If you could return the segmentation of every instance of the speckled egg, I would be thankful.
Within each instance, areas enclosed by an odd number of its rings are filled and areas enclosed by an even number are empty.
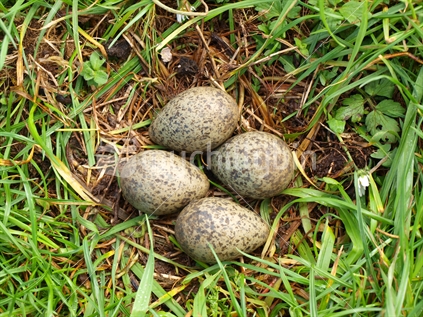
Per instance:
[[[211,87],[197,87],[186,90],[169,101],[153,121],[149,129],[149,133],[151,140],[157,144],[162,145],[176,151],[184,151],[190,153],[197,151],[203,151],[216,148],[230,137],[236,128],[239,117],[239,112],[238,107],[234,99],[227,93],[219,89]]]
[[[213,153],[211,157],[211,170],[224,185],[233,190],[238,194],[244,197],[259,199],[269,198],[277,195],[288,186],[292,179],[294,174],[294,164],[291,151],[285,142],[278,137],[269,133],[263,132],[248,132],[236,136],[230,139],[217,149]]]
[[[142,212],[151,215],[164,215],[178,212],[192,200],[201,198],[205,196],[209,188],[209,183],[207,178],[200,169],[182,158],[172,153],[158,150],[148,150],[140,153],[130,158],[128,162],[123,166],[120,175],[121,188],[124,197],[129,203]]]
[[[178,242],[184,251],[192,258],[199,261],[209,263],[216,263],[215,258],[209,246],[211,245],[221,261],[231,260],[241,256],[237,249],[249,253],[265,243],[269,234],[269,227],[262,219],[259,215],[229,200],[213,197],[209,197],[194,201],[184,208],[177,218],[175,228],[175,235]]]

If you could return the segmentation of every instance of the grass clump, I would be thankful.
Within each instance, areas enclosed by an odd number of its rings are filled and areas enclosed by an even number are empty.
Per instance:
[[[423,267],[421,235],[422,212],[422,101],[423,97],[422,4],[411,1],[249,1],[180,1],[178,8],[170,1],[33,1],[1,2],[0,39],[0,316],[132,316],[309,316],[421,316],[422,306],[421,276]],[[117,177],[121,162],[140,150],[155,147],[148,138],[148,125],[163,105],[178,92],[197,85],[216,85],[224,88],[236,98],[242,112],[238,131],[263,130],[285,138],[296,153],[298,172],[292,187],[272,199],[261,201],[246,200],[216,183],[210,195],[232,197],[261,213],[272,229],[265,247],[236,261],[207,265],[193,261],[179,249],[173,233],[173,218],[142,217],[121,198]],[[172,53],[170,61],[161,59],[164,47]]]

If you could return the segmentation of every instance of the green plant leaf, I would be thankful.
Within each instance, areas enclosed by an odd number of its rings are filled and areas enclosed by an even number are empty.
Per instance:
[[[307,48],[307,44],[306,44],[303,42],[298,38],[294,38],[295,44],[303,55],[309,56],[309,52]]]
[[[266,20],[268,20],[274,18],[279,18],[279,17],[282,13],[285,7],[289,6],[292,2],[292,0],[276,0],[278,1],[274,1],[271,5],[269,2],[265,2],[257,4],[255,8],[256,11],[264,13]],[[293,7],[287,15],[288,19],[293,19],[297,17],[301,11],[301,7],[297,5]]]
[[[320,82],[322,85],[326,85],[327,82],[329,82],[329,80],[334,78],[337,74],[338,67],[337,69],[337,67],[332,70],[331,71],[327,70],[322,71],[320,75],[319,76]]]
[[[283,9],[282,3],[286,1],[275,1],[271,4],[267,3],[260,3],[256,5],[255,9],[256,11],[264,13],[268,19],[273,18],[278,18]]]
[[[200,285],[200,287],[196,294],[194,298],[193,307],[193,316],[207,316],[206,297],[205,293],[205,289],[209,288],[211,284],[216,283],[216,282],[222,275],[222,273],[219,269],[214,275],[210,276],[207,273],[207,277]]]
[[[383,144],[385,145],[381,145],[379,149],[375,152],[370,155],[373,158],[378,159],[382,159],[388,156],[388,159],[381,165],[385,167],[389,167],[392,165],[392,161],[395,156],[395,154],[397,150],[397,148],[396,148],[391,151],[385,151],[386,147],[388,149],[390,149],[391,145],[389,144]]]
[[[381,96],[389,98],[392,98],[395,87],[395,85],[389,80],[385,78],[379,80],[373,81],[368,84],[364,87],[365,92],[371,96]]]
[[[91,64],[88,60],[88,62],[84,62],[83,66],[83,70],[82,70],[81,74],[84,78],[87,81],[92,80],[94,78],[95,74],[94,70],[91,68]]]
[[[400,131],[399,126],[397,121],[385,115],[379,110],[374,110],[367,115],[365,123],[368,131],[373,135],[381,131],[385,132],[384,136],[380,139],[384,139],[390,142],[395,142],[396,138],[396,133]]]
[[[79,223],[89,230],[97,234],[99,234],[99,231],[96,225],[92,222],[82,217],[79,213],[75,213],[78,221]]]
[[[378,150],[376,152],[372,153],[372,157],[381,159],[387,155],[391,149],[391,144],[387,143],[388,144],[382,144],[378,146]]]
[[[293,56],[285,55],[287,56],[281,56],[279,59],[279,60],[282,64],[284,68],[284,70],[288,73],[289,73],[295,70],[296,68],[293,62]]]
[[[328,222],[326,222],[323,233],[322,240],[321,250],[320,250],[317,261],[316,266],[325,271],[328,271],[331,260],[332,251],[334,246],[335,238],[334,234],[331,228],[329,227]]]
[[[405,110],[401,105],[401,104],[392,100],[384,100],[377,105],[376,108],[378,110],[384,114],[389,116],[393,118],[399,118],[399,117],[403,118],[404,116]]]
[[[99,54],[97,52],[93,52],[90,57],[90,61],[91,67],[94,71],[100,70],[102,66],[105,61],[105,60],[101,58]]]
[[[346,122],[342,120],[339,120],[333,117],[332,117],[328,120],[327,121],[327,125],[328,123],[329,127],[334,133],[339,134],[343,133],[345,129],[345,126]]]
[[[256,27],[265,34],[269,34],[270,32],[270,31],[267,25],[265,24],[261,24]]]
[[[93,79],[98,86],[102,85],[106,83],[108,79],[108,75],[105,71],[101,70],[99,70],[94,72],[94,77]]]
[[[358,26],[360,25],[361,19],[363,15],[364,6],[363,2],[353,1],[346,2],[339,10],[339,11],[344,17],[347,21]],[[368,12],[368,19],[371,15],[370,12],[369,14]]]
[[[345,99],[342,103],[346,106],[345,107],[341,107],[336,111],[335,118],[338,120],[347,120],[351,118],[352,123],[353,122],[359,122],[361,119],[364,113],[364,100],[362,96],[358,94],[355,94],[350,97]]]
[[[338,12],[331,8],[325,8],[324,10],[326,17],[327,22],[329,29],[333,31],[337,29],[342,22],[343,24],[343,17]]]
[[[288,18],[293,19],[299,16],[299,15],[301,11],[301,7],[300,6],[296,6],[294,7],[290,10],[290,11],[287,16]],[[289,3],[285,4],[288,5],[288,4]]]
[[[280,1],[275,1],[270,5],[269,6],[269,2],[256,4],[255,10],[259,12],[264,12],[267,19],[276,18],[278,18],[283,11],[284,7],[288,5],[290,1],[288,0],[281,0],[283,1],[278,0]],[[300,11],[300,7],[296,6],[289,12],[288,17],[289,18],[294,18],[298,15]]]

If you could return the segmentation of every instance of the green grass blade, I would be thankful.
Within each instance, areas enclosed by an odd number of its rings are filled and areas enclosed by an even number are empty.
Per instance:
[[[87,309],[86,314],[91,311],[101,317],[105,317],[104,306],[105,308],[104,301],[104,296],[100,288],[98,277],[96,269],[97,269],[92,261],[92,250],[90,246],[91,243],[88,240],[88,236],[86,236],[83,241],[83,249],[85,261],[87,268],[87,272],[89,276],[92,288],[91,301],[88,301]]]
[[[322,240],[321,248],[318,257],[316,264],[317,267],[325,271],[329,271],[329,268],[333,251],[334,244],[335,240],[335,237],[332,230],[328,225],[328,222],[326,222],[323,233]]]
[[[219,271],[214,274],[215,275],[208,276],[205,280],[201,282],[200,287],[197,293],[194,298],[193,309],[193,316],[208,316],[207,311],[206,298],[205,289],[209,288],[211,284],[215,284],[217,280],[221,277],[222,273],[220,270]]]
[[[217,264],[219,267],[221,271],[226,285],[228,289],[229,294],[231,301],[231,305],[232,305],[239,316],[244,316],[243,312],[242,311],[241,306],[238,301],[236,297],[230,280],[225,268],[215,252],[212,246],[210,244],[209,246],[212,252],[215,257]]]
[[[153,238],[152,233],[149,222],[146,216],[146,222],[148,230],[150,241],[150,252],[144,272],[138,288],[132,309],[130,317],[143,317],[148,310],[150,302],[151,295],[153,287],[154,261],[153,242]]]
[[[347,46],[343,43],[344,41],[337,37],[332,31],[327,21],[325,11],[325,7],[326,5],[324,0],[318,0],[318,2],[320,18],[326,29],[326,30],[335,41],[341,48],[345,48]]]
[[[309,306],[310,316],[318,316],[317,302],[316,295],[315,275],[315,270],[314,272],[313,266],[310,271],[309,278],[309,297],[310,295],[309,302]]]

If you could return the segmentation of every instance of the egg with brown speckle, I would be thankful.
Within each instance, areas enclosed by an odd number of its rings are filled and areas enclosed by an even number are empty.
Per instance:
[[[190,153],[197,151],[204,151],[213,149],[220,145],[232,135],[237,125],[239,117],[239,110],[236,102],[229,94],[219,89],[211,87],[196,87],[184,91],[169,101],[153,121],[149,129],[149,136],[153,142],[179,152],[184,151]]]
[[[193,201],[187,206],[182,211],[177,218],[175,226],[175,235],[178,242],[184,251],[192,258],[199,261],[207,263],[216,263],[215,258],[209,246],[211,245],[219,258],[222,261],[235,259],[241,255],[237,249],[249,253],[265,243],[269,234],[269,226],[262,219],[259,215],[227,199],[213,197],[209,197]]]
[[[259,199],[269,198],[277,195],[289,185],[294,175],[294,163],[291,151],[285,142],[278,137],[270,133],[254,131],[241,134],[230,139],[212,153],[211,160],[211,169],[213,173],[221,182],[241,196]]]
[[[120,180],[122,192],[124,197],[129,203],[142,212],[151,215],[164,215],[174,213],[183,209],[190,201],[204,197],[209,189],[209,182],[206,176],[199,168],[185,160],[181,157],[169,152],[158,150],[148,150],[133,156],[129,160],[123,167],[120,174]]]

